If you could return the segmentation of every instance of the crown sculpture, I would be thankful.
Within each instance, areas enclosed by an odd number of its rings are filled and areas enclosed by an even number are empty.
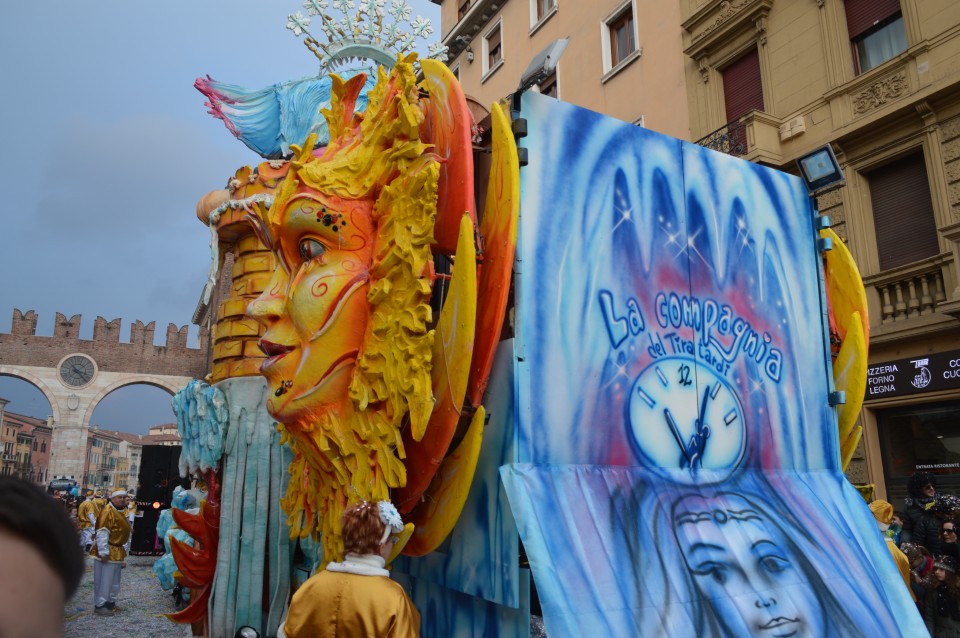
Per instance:
[[[324,563],[343,558],[338,519],[350,502],[391,498],[407,523],[395,552],[421,556],[434,550],[453,529],[466,499],[478,458],[486,413],[481,403],[506,310],[517,230],[519,165],[508,121],[496,104],[493,108],[493,164],[482,227],[477,230],[473,182],[473,121],[457,79],[443,63],[410,52],[417,40],[433,33],[429,21],[412,16],[406,1],[394,0],[387,11],[384,0],[330,2],[343,18],[329,16],[327,0],[306,0],[307,15],[290,14],[287,25],[320,60],[322,72],[372,60],[374,83],[365,71],[325,75],[329,97],[320,110],[324,120],[285,153],[275,146],[264,157],[284,156],[238,172],[226,190],[212,192],[198,204],[198,215],[216,231],[243,216],[274,260],[272,275],[258,296],[247,297],[246,314],[262,324],[261,357],[214,368],[214,380],[248,372],[253,361],[267,382],[267,409],[293,453],[283,505],[292,537],[321,539]],[[237,100],[216,101],[209,78],[196,85],[211,98],[211,111],[237,135]],[[209,553],[195,548],[184,559],[196,574]],[[202,616],[205,600],[179,619],[193,622]],[[452,273],[438,272],[436,254],[453,263]],[[311,17],[320,17],[322,36],[310,34]],[[445,46],[432,45],[430,55],[444,58]],[[443,298],[442,305],[431,306],[431,298]],[[424,77],[417,83],[415,65]]]

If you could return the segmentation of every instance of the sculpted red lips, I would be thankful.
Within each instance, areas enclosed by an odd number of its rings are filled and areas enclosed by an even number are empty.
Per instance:
[[[260,350],[268,357],[260,366],[261,371],[273,364],[294,349],[294,347],[274,343],[262,338],[258,343]]]

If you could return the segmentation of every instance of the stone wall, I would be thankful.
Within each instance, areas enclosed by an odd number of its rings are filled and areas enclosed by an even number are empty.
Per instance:
[[[198,348],[187,347],[188,325],[178,329],[173,323],[167,326],[165,346],[154,346],[155,322],[145,324],[139,320],[130,325],[129,343],[120,342],[121,319],[107,322],[103,317],[95,318],[93,340],[79,339],[81,316],[75,315],[69,318],[57,312],[53,336],[36,336],[37,316],[33,309],[26,312],[14,309],[10,333],[0,333],[0,365],[15,366],[56,367],[64,356],[77,352],[86,354],[93,358],[101,371],[203,378],[208,372],[208,337],[206,328],[201,328]]]
[[[960,117],[955,117],[940,124],[939,131],[943,152],[949,200],[953,222],[960,221]]]

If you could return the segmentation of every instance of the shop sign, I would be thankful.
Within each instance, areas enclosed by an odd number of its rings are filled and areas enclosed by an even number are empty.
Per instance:
[[[878,363],[868,367],[867,389],[865,399],[868,400],[886,397],[922,393],[960,388],[960,350],[933,354],[921,357],[902,359]]]

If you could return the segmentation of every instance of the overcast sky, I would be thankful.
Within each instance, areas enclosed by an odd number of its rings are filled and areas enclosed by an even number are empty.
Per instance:
[[[0,119],[4,150],[0,160],[5,187],[0,219],[0,332],[9,332],[13,308],[37,311],[39,335],[52,335],[55,313],[82,314],[81,338],[91,339],[95,317],[122,318],[121,340],[128,341],[132,321],[155,322],[157,343],[162,346],[167,324],[189,325],[209,267],[208,231],[195,217],[195,203],[205,192],[222,187],[237,168],[260,160],[205,111],[204,96],[193,88],[194,79],[207,74],[220,81],[257,88],[317,74],[317,60],[285,26],[287,14],[303,10],[298,0],[218,0],[150,2],[111,0],[75,2],[6,2],[0,26],[0,57],[3,61]],[[124,389],[107,398],[95,412],[93,422],[109,429],[144,432],[149,424],[174,421],[168,395],[154,388]],[[37,391],[7,377],[0,377],[0,397],[11,399],[9,410],[44,418],[50,407]],[[417,14],[430,18],[439,37],[439,7],[425,0],[408,0]],[[190,326],[190,344],[196,346],[197,327]]]

